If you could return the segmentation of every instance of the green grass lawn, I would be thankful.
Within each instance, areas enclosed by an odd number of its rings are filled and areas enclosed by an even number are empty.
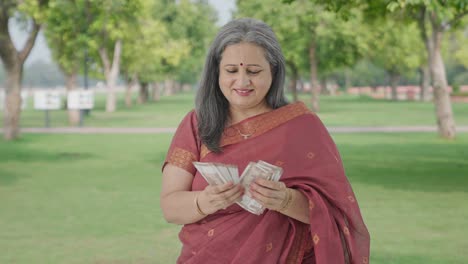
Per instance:
[[[319,115],[327,126],[364,126],[435,125],[434,105],[430,102],[411,102],[397,101],[399,102],[376,100],[366,97],[344,95],[335,97],[321,96],[321,109]],[[125,108],[123,94],[119,94],[118,109],[116,113],[108,113],[104,112],[105,96],[101,94],[96,97],[95,109],[84,119],[84,126],[93,127],[175,127],[186,113],[194,107],[194,93],[183,93],[171,96],[163,96],[159,102],[153,102],[143,105],[135,105],[131,108]],[[32,109],[32,101],[30,100],[28,108],[21,113],[21,127],[44,127],[45,112]],[[454,116],[458,125],[468,125],[468,103],[453,103]],[[67,113],[63,110],[58,111],[50,111],[51,127],[62,127],[67,126]],[[299,98],[309,104],[310,96],[306,94]]]
[[[0,263],[36,264],[65,263],[174,263],[180,248],[177,236],[180,227],[164,223],[159,206],[159,196],[161,176],[160,167],[171,139],[172,134],[144,135],[30,135],[25,135],[17,142],[0,141]],[[468,213],[468,134],[460,134],[456,141],[450,142],[438,139],[433,133],[409,133],[405,134],[338,134],[334,135],[372,237],[371,263],[394,264],[413,264],[468,263],[468,231],[467,226]]]

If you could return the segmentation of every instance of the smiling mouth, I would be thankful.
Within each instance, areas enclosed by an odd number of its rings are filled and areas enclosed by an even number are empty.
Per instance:
[[[250,94],[255,90],[252,89],[234,89],[238,95],[245,96],[249,95]]]

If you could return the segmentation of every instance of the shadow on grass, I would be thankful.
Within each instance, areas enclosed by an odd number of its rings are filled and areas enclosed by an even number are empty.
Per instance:
[[[445,263],[458,264],[462,264],[466,263],[464,257],[460,255],[455,255],[448,258],[435,257],[434,254],[422,254],[418,255],[414,254],[407,254],[403,253],[395,254],[389,254],[389,252],[382,252],[376,251],[378,252],[371,251],[371,259],[370,263],[387,264],[422,264],[420,263],[429,264],[438,264]]]
[[[14,183],[17,179],[25,177],[16,171],[17,166],[26,166],[30,163],[39,162],[43,163],[72,162],[88,159],[92,159],[96,158],[96,155],[89,153],[83,152],[67,151],[65,148],[64,151],[50,151],[45,148],[39,149],[29,145],[34,142],[30,137],[23,137],[15,141],[7,142],[6,141],[0,142],[0,185],[6,185]],[[41,137],[44,135],[37,135],[36,139]]]
[[[451,192],[455,191],[464,192],[468,192],[468,144],[446,144],[428,143],[426,144],[374,144],[362,146],[356,145],[341,144],[342,153],[347,174],[351,181],[374,185],[378,185],[386,188],[408,190],[439,192]],[[352,153],[347,154],[348,151]]]
[[[410,255],[390,254],[386,253],[382,254],[371,252],[371,259],[370,263],[389,264],[418,264],[422,263],[429,264],[438,264],[442,263],[461,264],[466,263],[461,260],[456,260],[440,259],[436,259],[431,255]]]
[[[44,162],[51,161],[49,162],[74,161],[86,159],[91,159],[96,156],[90,153],[78,152],[69,152],[65,151],[61,152],[56,152],[42,151],[21,146],[3,145],[2,149],[0,149],[0,163],[13,162],[35,162],[39,161]]]
[[[14,183],[20,178],[24,178],[24,176],[19,174],[16,172],[9,170],[7,170],[0,168],[0,186],[3,186],[10,185]]]

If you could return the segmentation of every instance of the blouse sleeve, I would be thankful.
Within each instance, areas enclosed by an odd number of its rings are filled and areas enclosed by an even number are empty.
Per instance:
[[[187,171],[193,175],[195,175],[196,170],[192,162],[199,160],[201,143],[200,142],[197,131],[198,131],[197,122],[195,111],[192,111],[187,114],[178,127],[175,133],[173,138],[164,163],[162,167],[162,171],[167,164],[171,164]]]

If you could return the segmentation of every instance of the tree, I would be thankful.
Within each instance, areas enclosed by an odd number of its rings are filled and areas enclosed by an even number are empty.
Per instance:
[[[417,25],[413,24],[405,25],[400,21],[392,20],[380,20],[373,25],[368,29],[373,35],[373,40],[370,44],[369,54],[372,61],[386,70],[390,78],[390,85],[392,89],[392,99],[397,101],[397,89],[401,76],[412,72],[420,65],[423,59],[422,55],[419,51],[423,49],[422,44],[418,37],[418,30]]]
[[[454,56],[458,63],[462,65],[468,70],[468,25],[463,31],[457,32],[460,33],[455,36],[455,37],[457,45],[458,46],[455,52]]]
[[[3,66],[6,72],[6,102],[5,102],[3,123],[4,129],[4,139],[9,140],[16,139],[19,135],[19,124],[21,109],[21,88],[23,68],[24,63],[34,45],[37,36],[46,15],[46,11],[48,0],[33,0],[25,1],[3,0],[0,3],[0,57],[3,63]],[[15,16],[22,18],[29,27],[29,35],[23,47],[19,51],[13,44],[8,28],[9,19],[14,19]]]
[[[442,40],[445,32],[460,26],[463,18],[468,14],[468,0],[452,0],[448,1],[442,0],[370,0],[363,1],[355,0],[346,1],[319,0],[309,0],[322,3],[336,10],[349,8],[351,6],[360,6],[364,3],[367,14],[373,17],[384,15],[391,17],[403,17],[410,21],[417,21],[420,29],[420,34],[427,51],[429,64],[432,80],[437,123],[439,135],[444,138],[451,139],[455,138],[456,132],[451,103],[447,86],[446,72],[442,54]],[[291,2],[295,0],[283,0],[289,2]]]
[[[107,113],[116,111],[116,96],[115,87],[120,70],[120,62],[123,46],[126,41],[130,31],[137,26],[138,18],[142,10],[142,5],[140,0],[102,0],[92,1],[86,0],[89,7],[89,26],[87,32],[89,39],[89,47],[91,52],[96,52],[89,55],[100,58],[101,66],[103,72],[106,80],[107,91],[106,108]]]
[[[202,67],[207,45],[211,39],[215,32],[215,13],[212,7],[204,0],[191,1],[185,0],[178,1],[172,0],[160,0],[161,4],[163,8],[156,9],[157,14],[155,16],[162,20],[167,27],[171,40],[174,40],[173,44],[174,48],[178,45],[185,44],[185,53],[172,52],[171,56],[162,60],[163,74],[165,78],[165,94],[168,95],[172,94],[177,86],[175,80],[187,82],[193,82],[197,80]]]
[[[374,87],[385,85],[386,72],[380,66],[376,65],[371,61],[367,58],[361,60],[350,70],[348,83],[349,82],[354,86],[359,86],[363,87],[367,86]]]
[[[415,0],[409,3],[401,0],[393,0],[388,7],[390,11],[394,11],[400,8],[410,14],[419,13],[417,20],[420,26],[421,36],[425,44],[428,55],[433,87],[435,108],[439,134],[444,138],[451,139],[455,138],[456,132],[455,123],[448,89],[445,66],[443,61],[442,52],[442,41],[444,33],[459,23],[462,17],[468,14],[468,2],[465,0],[439,1],[431,0],[432,1]]]
[[[310,77],[312,97],[312,111],[319,111],[319,95],[320,91],[319,76],[326,76],[336,69],[354,65],[362,55],[365,49],[364,32],[354,25],[360,20],[359,12],[350,11],[348,20],[343,19],[334,13],[327,10],[324,5],[317,4],[313,1],[295,1],[289,5],[277,3],[277,1],[263,2],[259,4],[252,1],[245,1],[237,0],[239,16],[248,16],[260,19],[271,25],[277,34],[283,47],[288,66],[293,75],[293,79],[297,79],[295,71],[298,65],[302,65],[302,59],[306,58]]]
[[[77,78],[85,59],[85,54],[88,45],[85,32],[87,24],[86,14],[88,2],[82,1],[73,1],[68,0],[64,1],[53,1],[50,5],[50,11],[45,28],[45,34],[54,60],[59,66],[65,77],[66,88],[68,92],[77,89]],[[80,110],[74,109],[68,109],[68,113],[69,125],[76,126],[80,123]]]
[[[272,27],[281,45],[285,59],[287,68],[287,73],[290,81],[289,85],[294,101],[298,101],[297,91],[296,87],[301,75],[307,74],[308,68],[308,57],[303,55],[307,53],[307,46],[308,38],[300,31],[299,21],[295,18],[296,14],[293,6],[285,5],[276,5],[277,1],[262,2],[252,1],[242,1],[238,0],[236,17],[254,17],[262,20]]]
[[[185,30],[189,25],[184,24],[174,25],[178,18],[178,9],[175,2],[163,0],[157,1],[143,1],[143,10],[138,19],[138,27],[135,27],[129,34],[127,38],[127,47],[124,51],[122,57],[122,71],[127,78],[129,84],[139,82],[140,91],[139,102],[144,103],[148,101],[149,97],[149,86],[153,85],[153,100],[157,100],[159,95],[159,82],[165,79],[168,74],[176,75],[183,59],[188,57],[192,57],[196,55],[191,52],[191,46],[188,39],[183,36],[177,36],[178,32]],[[186,1],[181,1],[178,5],[194,5],[193,3]],[[194,23],[189,26],[199,27],[200,25]],[[198,39],[193,42],[203,42],[203,39]]]
[[[23,82],[23,87],[53,87],[62,86],[65,80],[63,74],[57,66],[56,64],[42,61],[43,60],[37,60],[30,64],[24,66]]]
[[[166,48],[167,43],[171,42],[166,26],[159,20],[153,16],[157,3],[156,1],[142,1],[143,8],[139,16],[137,25],[131,31],[127,32],[126,48],[122,51],[122,63],[121,72],[127,82],[126,97],[125,101],[128,108],[131,106],[131,91],[132,87],[136,86],[141,82],[139,86],[139,95],[138,102],[143,103],[148,101],[149,95],[148,84],[158,79],[158,76],[162,70],[160,61],[169,52]]]
[[[189,50],[187,55],[183,56],[176,70],[176,78],[182,83],[186,83],[193,84],[197,82],[203,67],[206,53],[208,47],[215,34],[217,29],[215,24],[217,19],[215,9],[204,0],[191,1],[183,0],[177,4],[176,15],[171,27],[175,31],[174,34],[176,34],[175,39],[181,38],[187,41]]]

